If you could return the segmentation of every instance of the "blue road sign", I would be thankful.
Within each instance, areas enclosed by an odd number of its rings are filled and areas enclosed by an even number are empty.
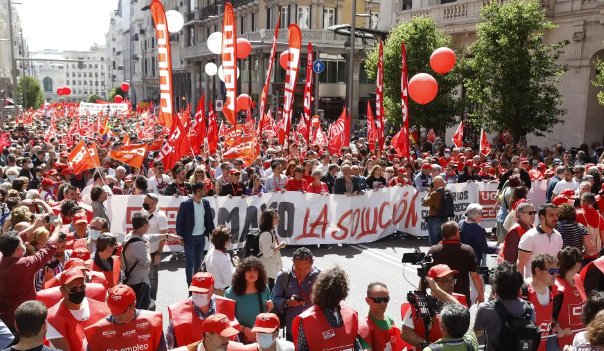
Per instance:
[[[313,62],[313,71],[316,73],[322,73],[325,69],[325,64],[324,62],[320,60],[317,60]]]

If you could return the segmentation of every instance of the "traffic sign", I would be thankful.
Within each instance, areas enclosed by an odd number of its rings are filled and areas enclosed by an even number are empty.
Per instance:
[[[325,64],[324,62],[320,60],[317,60],[313,62],[313,71],[316,73],[322,73],[325,69]]]

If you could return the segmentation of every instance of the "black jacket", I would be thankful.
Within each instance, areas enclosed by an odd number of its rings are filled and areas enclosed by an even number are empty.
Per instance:
[[[344,194],[347,192],[346,185],[344,177],[339,177],[335,179],[333,190],[333,194]],[[352,176],[353,193],[355,192],[359,192],[360,190],[359,182],[357,177],[356,176]]]

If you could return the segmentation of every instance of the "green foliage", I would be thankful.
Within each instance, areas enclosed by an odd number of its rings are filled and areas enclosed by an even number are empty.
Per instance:
[[[37,79],[33,77],[29,76],[19,77],[17,88],[17,103],[25,108],[31,108],[36,109],[40,107],[44,102],[44,94],[40,85]],[[25,102],[22,100],[25,96]]]
[[[404,39],[406,48],[409,79],[418,73],[429,73],[436,79],[439,89],[437,97],[431,102],[425,105],[419,105],[409,98],[410,123],[441,131],[456,121],[454,118],[460,110],[461,105],[456,96],[456,88],[460,83],[460,71],[457,67],[445,75],[436,74],[430,67],[429,60],[432,52],[439,47],[450,47],[451,41],[450,37],[437,28],[432,17],[420,16],[413,18],[410,22],[402,23],[393,28],[384,45],[384,105],[386,118],[390,125],[399,126],[402,119],[400,99],[401,61],[401,44]],[[365,67],[370,77],[375,79],[377,72],[378,46],[369,52],[365,61]]]
[[[604,105],[604,61],[598,60],[596,63],[596,73],[597,71],[596,79],[592,84],[597,87],[603,89],[599,91],[597,95],[598,100],[601,105]]]
[[[562,121],[559,117],[565,113],[560,107],[562,98],[556,85],[565,69],[557,60],[568,42],[549,44],[543,43],[544,32],[556,26],[546,18],[545,12],[537,0],[511,0],[501,3],[493,0],[482,8],[481,15],[484,21],[478,25],[477,40],[469,48],[470,57],[467,62],[470,72],[464,82],[468,96],[474,105],[474,109],[469,115],[474,124],[490,131],[509,129],[516,141],[530,133],[541,136],[550,131],[552,127]]]
[[[124,98],[126,97],[126,93],[119,87],[116,87],[111,90],[108,96],[109,102],[113,102],[114,98],[116,95],[120,95]]]
[[[97,99],[98,101],[100,98],[97,94],[93,94],[89,96],[87,101],[90,103],[95,103]]]

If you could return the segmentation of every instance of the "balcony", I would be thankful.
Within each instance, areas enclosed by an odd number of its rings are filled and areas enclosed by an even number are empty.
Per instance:
[[[254,0],[233,0],[232,3],[234,7],[238,7],[239,6],[244,5],[253,1]]]
[[[458,24],[463,25],[473,24],[478,22],[480,18],[480,12],[483,5],[486,1],[481,0],[458,2],[441,5],[436,5],[413,10],[407,10],[399,12],[399,20],[408,21],[414,17],[423,15],[433,17],[439,26],[451,26],[453,27]],[[455,28],[451,30],[455,33]]]
[[[210,16],[216,15],[217,13],[218,7],[216,4],[212,4],[214,5],[207,6],[201,9],[202,10],[196,10],[201,12],[201,18],[204,19]]]

